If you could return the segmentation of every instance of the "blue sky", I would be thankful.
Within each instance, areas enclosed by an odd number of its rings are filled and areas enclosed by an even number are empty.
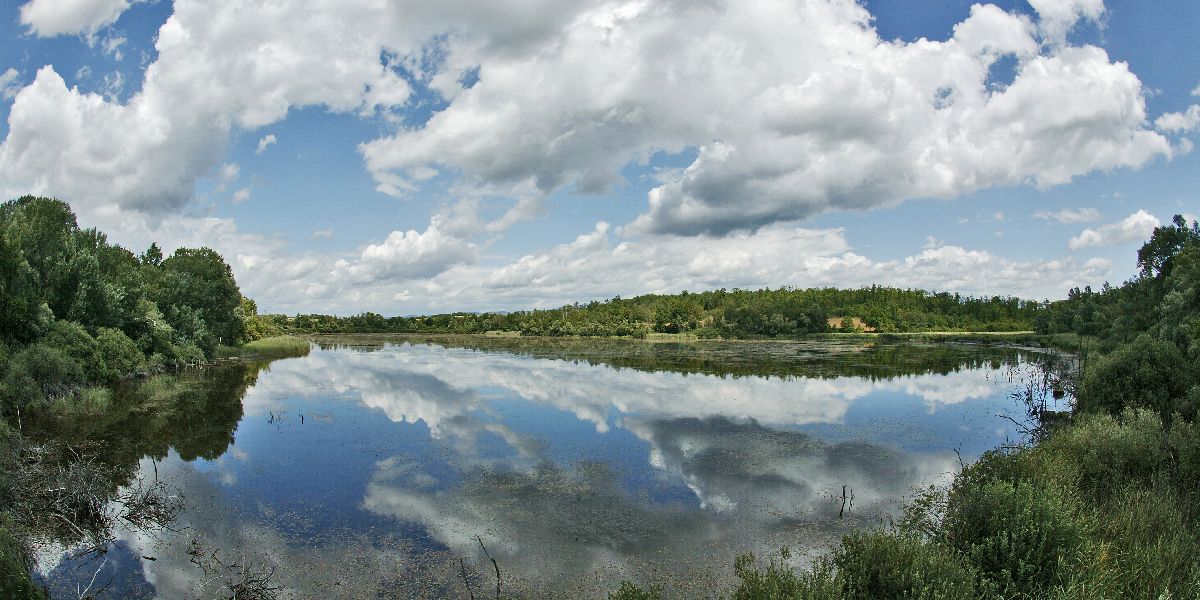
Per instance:
[[[270,311],[398,314],[539,307],[622,295],[729,287],[894,285],[977,294],[1056,299],[1071,286],[1118,282],[1134,274],[1134,251],[1156,223],[1199,212],[1200,167],[1191,142],[1200,126],[1200,4],[1188,1],[1033,0],[1013,2],[797,0],[682,2],[543,0],[514,4],[490,2],[191,0],[33,0],[9,4],[0,25],[0,186],[8,198],[31,192],[71,201],[85,226],[98,226],[127,247],[212,245],[227,257],[245,292]]]

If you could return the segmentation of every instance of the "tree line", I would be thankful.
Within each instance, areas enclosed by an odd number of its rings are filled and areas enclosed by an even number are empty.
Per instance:
[[[408,317],[385,317],[372,311],[346,317],[319,314],[265,315],[263,319],[282,330],[300,333],[457,333],[511,332],[531,336],[615,336],[644,337],[650,333],[688,333],[704,338],[745,338],[790,337],[836,331],[922,332],[927,331],[1030,331],[1046,304],[1003,296],[981,297],[873,285],[856,289],[817,288],[799,289],[788,287],[755,290],[725,289],[695,293],[653,294],[568,305],[554,309],[509,312],[455,313]]]
[[[0,204],[0,412],[7,413],[33,402],[66,395],[91,384],[109,383],[130,375],[196,363],[212,357],[218,344],[234,345],[263,334],[270,327],[256,317],[254,302],[242,297],[229,266],[218,253],[208,248],[180,248],[166,258],[155,243],[139,255],[108,241],[107,236],[94,228],[80,228],[70,205],[56,199],[28,196]]]

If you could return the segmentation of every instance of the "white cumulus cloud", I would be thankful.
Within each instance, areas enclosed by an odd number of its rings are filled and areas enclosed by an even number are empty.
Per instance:
[[[13,68],[9,68],[0,74],[0,98],[7,100],[14,98],[21,87],[19,80],[19,72]]]
[[[268,134],[260,139],[257,145],[256,154],[261,154],[265,152],[268,147],[277,143],[277,137],[273,134]]]
[[[1192,105],[1182,112],[1166,113],[1162,115],[1155,120],[1155,125],[1160,131],[1175,132],[1188,132],[1197,130],[1200,126],[1200,105]]]
[[[1147,239],[1154,228],[1162,224],[1156,217],[1144,210],[1139,210],[1120,221],[1095,228],[1088,228],[1069,240],[1068,247],[1073,250],[1091,246],[1102,246]]]
[[[281,3],[262,0],[233,3],[215,0],[177,0],[173,14],[159,30],[156,40],[157,59],[147,67],[140,91],[124,102],[69,88],[51,65],[40,68],[33,83],[16,95],[9,117],[9,132],[0,149],[0,192],[9,197],[26,193],[51,194],[68,201],[83,212],[107,203],[155,214],[173,214],[193,198],[195,182],[218,165],[234,128],[252,130],[281,120],[292,106],[322,105],[334,111],[367,112],[385,110],[407,98],[409,86],[381,54],[390,45],[381,38],[390,28],[379,4],[369,0],[346,2],[315,0]],[[33,10],[50,3],[28,4],[26,14],[42,14]]]
[[[116,21],[132,4],[128,0],[31,0],[19,8],[20,22],[41,38],[67,34],[78,34],[91,35]]]
[[[484,183],[530,181],[545,192],[569,185],[583,191],[605,190],[620,182],[621,167],[657,152],[700,151],[690,166],[649,194],[649,209],[632,226],[639,231],[688,234],[717,233],[803,218],[828,209],[864,209],[918,197],[950,197],[992,186],[1021,184],[1058,185],[1096,169],[1139,166],[1154,157],[1172,154],[1167,139],[1143,126],[1146,116],[1141,84],[1124,63],[1112,62],[1102,48],[1042,42],[1082,18],[1099,19],[1104,5],[1093,1],[1038,3],[1038,21],[988,5],[977,5],[948,41],[881,41],[865,8],[852,1],[811,2],[759,1],[694,4],[615,2],[586,6],[548,41],[526,52],[486,54],[475,51],[487,38],[468,31],[448,45],[448,65],[478,65],[479,81],[468,89],[452,90],[450,105],[424,125],[364,144],[362,152],[382,191],[403,195],[419,187],[412,173],[421,168],[448,169]],[[990,80],[990,68],[1004,56],[1017,59],[1016,79],[1006,86]]]
[[[92,202],[97,190],[126,208],[170,213],[192,198],[195,181],[218,165],[233,129],[253,130],[280,121],[293,106],[324,106],[335,111],[374,114],[409,105],[410,84],[397,68],[440,94],[449,104],[426,122],[362,144],[363,156],[381,191],[402,196],[421,189],[432,176],[446,170],[469,185],[530,185],[543,194],[567,186],[585,193],[619,185],[623,167],[658,153],[696,152],[693,163],[655,189],[633,230],[682,234],[717,233],[797,219],[830,209],[864,209],[918,197],[951,197],[987,187],[1018,184],[1057,185],[1094,170],[1137,166],[1173,152],[1165,137],[1147,128],[1142,83],[1099,47],[1070,45],[1056,36],[1082,19],[1101,19],[1104,5],[1097,0],[1037,0],[1033,18],[978,4],[947,40],[887,41],[880,39],[864,6],[852,0],[813,2],[771,0],[652,3],[638,0],[532,2],[515,9],[479,1],[452,3],[304,0],[294,2],[178,0],[156,39],[157,59],[147,68],[140,90],[124,102],[81,93],[47,66],[13,103],[8,137],[0,150],[0,180],[5,193],[51,193],[78,204]],[[129,2],[32,0],[23,7],[22,19],[40,32],[72,30],[49,16],[93,14],[74,30],[112,21]],[[1005,56],[1018,61],[1012,82],[992,81],[990,68]]]
[[[1038,211],[1033,213],[1033,217],[1041,220],[1054,221],[1061,224],[1070,224],[1096,222],[1103,218],[1102,212],[1095,208],[1088,207],[1086,208],[1073,209],[1067,208],[1055,212],[1045,211]]]

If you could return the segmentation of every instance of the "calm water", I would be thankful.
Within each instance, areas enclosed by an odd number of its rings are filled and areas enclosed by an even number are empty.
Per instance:
[[[386,338],[331,338],[305,357],[262,365],[215,368],[125,388],[118,397],[132,406],[157,397],[156,411],[143,408],[103,422],[79,422],[69,435],[109,440],[110,461],[127,461],[140,476],[165,478],[185,497],[186,511],[168,532],[122,532],[99,575],[112,597],[202,598],[215,592],[198,565],[197,546],[228,564],[270,567],[281,597],[466,597],[462,573],[494,595],[494,579],[477,537],[498,561],[506,589],[531,597],[602,597],[623,579],[663,583],[696,597],[713,596],[731,584],[733,557],[747,551],[768,554],[787,544],[804,560],[851,528],[886,523],[915,488],[948,481],[960,463],[1019,435],[1001,414],[1024,418],[1010,377],[1033,356],[1023,351],[962,344],[865,346],[858,343],[737,343],[681,345],[573,341],[540,344],[523,340],[443,340],[438,343]],[[70,590],[91,579],[99,564],[47,551],[41,566],[57,589]],[[842,486],[854,500],[843,513]]]

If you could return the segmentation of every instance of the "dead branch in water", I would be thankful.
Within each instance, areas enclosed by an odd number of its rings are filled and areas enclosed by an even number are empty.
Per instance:
[[[501,596],[501,584],[502,582],[501,573],[496,560],[492,556],[483,543],[481,536],[477,535],[475,538],[494,567],[496,578],[496,599],[499,600]]]

